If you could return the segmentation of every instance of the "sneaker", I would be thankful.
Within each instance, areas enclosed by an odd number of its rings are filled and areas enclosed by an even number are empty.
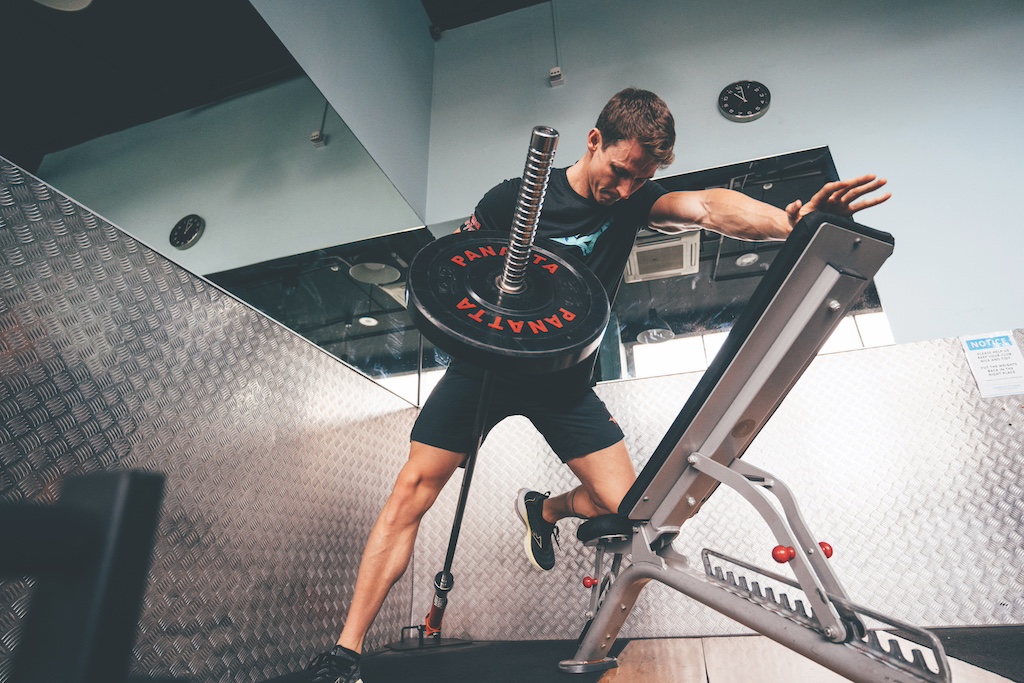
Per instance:
[[[558,544],[558,530],[555,525],[544,520],[542,513],[544,500],[548,498],[550,494],[543,494],[523,488],[519,490],[516,503],[516,512],[525,525],[527,530],[524,542],[525,551],[532,564],[539,569],[547,571],[553,568],[555,561],[553,543]]]
[[[313,673],[311,683],[362,683],[360,669],[360,654],[336,644],[329,652],[323,653],[314,658],[307,669]]]

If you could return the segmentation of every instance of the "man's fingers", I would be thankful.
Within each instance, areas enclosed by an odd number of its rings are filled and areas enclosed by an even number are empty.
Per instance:
[[[887,182],[885,178],[877,178],[873,173],[858,177],[826,184],[814,197],[814,203],[819,209],[828,211],[853,213],[879,204],[891,198],[891,193],[858,201],[862,197],[883,187]]]
[[[875,191],[884,186],[888,182],[884,179],[875,179],[869,182],[854,185],[839,191],[833,194],[833,198],[838,194],[840,199],[849,203],[858,198],[864,195]]]
[[[888,200],[893,195],[888,192],[883,195],[869,198],[849,205],[849,210],[852,212],[857,212],[880,204]]]

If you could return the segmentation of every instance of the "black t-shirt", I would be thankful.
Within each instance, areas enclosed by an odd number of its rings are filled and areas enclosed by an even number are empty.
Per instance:
[[[602,282],[610,300],[613,300],[638,231],[647,224],[651,207],[667,191],[655,182],[649,181],[627,199],[605,206],[577,194],[569,184],[565,167],[551,171],[536,233],[536,237],[549,238],[563,245],[571,255],[583,261]],[[521,178],[504,181],[486,193],[462,229],[466,230],[479,229],[511,232],[513,215],[521,184]]]
[[[613,301],[638,231],[648,224],[651,207],[667,190],[650,180],[627,199],[605,206],[577,194],[569,184],[565,167],[551,171],[536,233],[536,237],[547,238],[561,244],[568,253],[582,261],[599,279],[607,292],[609,300]],[[463,230],[493,230],[510,233],[514,211],[521,184],[521,178],[504,181],[487,192],[478,204],[473,214],[463,226]],[[545,384],[564,390],[577,390],[591,386],[595,355],[572,368],[546,376]],[[466,373],[465,363],[458,363],[458,369]]]

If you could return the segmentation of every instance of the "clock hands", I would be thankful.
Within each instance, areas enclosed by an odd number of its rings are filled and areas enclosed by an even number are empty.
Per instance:
[[[761,117],[768,109],[771,95],[766,86],[759,82],[755,81],[742,80],[731,83],[722,89],[719,95],[718,108],[719,112],[728,119],[739,122],[749,122]]]

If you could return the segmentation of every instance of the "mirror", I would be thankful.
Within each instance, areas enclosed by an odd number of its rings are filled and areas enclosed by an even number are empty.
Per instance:
[[[403,268],[431,234],[308,78],[300,77],[82,144],[43,158],[38,175],[188,270],[204,276],[378,381],[415,371],[416,361],[407,355],[419,348],[408,322],[394,320],[396,311],[403,308],[404,291],[386,289],[387,282],[376,282],[351,267],[373,263]],[[390,388],[413,404],[417,402],[416,386],[405,382]],[[363,329],[359,317],[379,316],[376,327]],[[201,230],[191,228],[186,218],[199,216]],[[350,316],[357,327],[344,326]]]
[[[46,139],[52,149],[32,172],[193,273],[207,277],[378,381],[415,371],[419,361],[407,355],[420,350],[414,334],[392,319],[405,294],[359,273],[338,265],[340,258],[354,267],[394,257],[407,265],[416,246],[431,238],[421,220],[309,78],[294,64],[250,67],[267,69],[259,87],[239,85],[228,95],[146,123],[71,144]],[[248,2],[222,5],[214,21],[238,27],[242,46],[277,39]],[[63,14],[41,8],[16,15],[26,32],[88,31],[110,17],[82,11],[72,18],[82,25],[58,24]],[[117,130],[125,108],[114,99],[76,114],[79,119],[105,115],[110,121],[92,126],[95,131]],[[239,57],[203,46],[181,59],[231,60]],[[140,108],[151,84],[139,83],[137,89],[121,95]],[[362,329],[358,317],[378,317],[376,329]],[[394,390],[414,404],[418,397],[403,386]],[[209,86],[196,84],[184,88],[195,98]],[[343,284],[334,288],[323,276],[339,274]],[[344,326],[348,313],[356,314],[356,330]],[[131,20],[134,9],[115,9]]]
[[[37,175],[189,270],[202,276],[287,256],[422,226],[422,222],[309,79],[302,76],[90,141],[44,157]],[[202,218],[205,228],[195,242],[173,244],[170,232],[181,219],[192,214]]]
[[[405,306],[405,282],[409,266],[416,252],[435,238],[425,227],[273,260],[211,275],[209,279],[416,405],[421,404],[431,388],[422,384],[422,370],[428,375],[446,367],[448,358],[423,338],[413,325]]]
[[[598,378],[603,381],[705,370],[729,331],[783,243],[779,242],[746,242],[703,231],[673,237],[646,230],[639,233],[628,268],[614,303],[611,322],[602,344]],[[826,183],[840,179],[827,146],[658,179],[667,190],[695,190],[720,187],[732,189],[782,209],[797,198],[806,201]],[[826,353],[894,343],[875,285],[871,282],[822,352]]]
[[[210,275],[209,278],[414,403],[421,404],[449,361],[445,354],[421,338],[405,309],[405,278],[414,254],[435,237],[426,227],[287,257]],[[705,370],[780,248],[782,243],[745,242],[702,231],[674,237],[646,230],[639,234],[625,279],[617,294],[598,364],[598,380],[609,381]],[[805,200],[837,175],[829,149],[820,148],[659,179],[659,183],[671,191],[727,187],[782,208],[797,198]],[[823,352],[846,350],[894,343],[875,287],[871,283]]]

